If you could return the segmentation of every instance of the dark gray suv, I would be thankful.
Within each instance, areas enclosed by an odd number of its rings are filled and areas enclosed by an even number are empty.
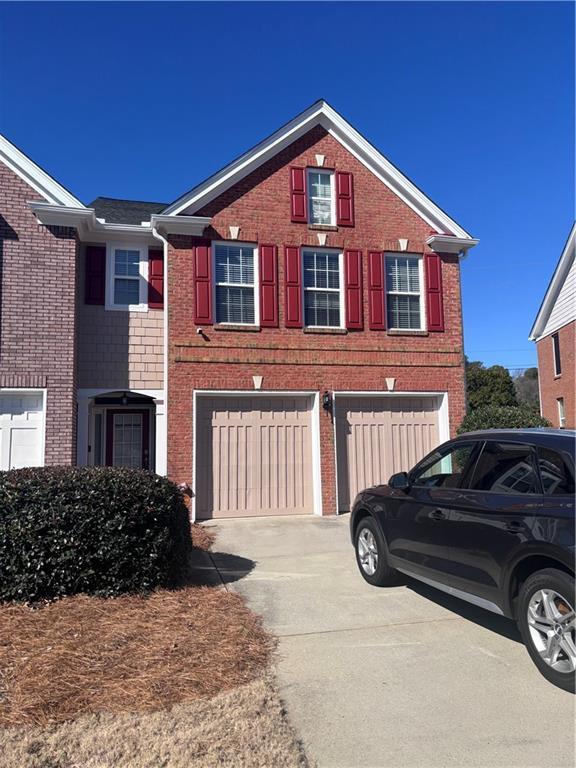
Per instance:
[[[576,664],[575,576],[575,431],[538,429],[534,430],[491,430],[465,434],[437,448],[410,471],[392,475],[388,484],[367,489],[357,495],[350,517],[351,535],[360,572],[366,581],[377,587],[395,584],[399,571],[486,609],[515,619],[529,654],[542,674],[557,686],[574,692]]]

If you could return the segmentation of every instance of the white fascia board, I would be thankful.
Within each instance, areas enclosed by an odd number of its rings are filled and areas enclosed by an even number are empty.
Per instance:
[[[34,201],[28,203],[40,223],[46,226],[59,226],[75,228],[81,241],[104,242],[113,237],[118,237],[122,239],[155,241],[151,227],[147,226],[111,223],[107,223],[102,219],[96,218],[94,208],[74,208]]]
[[[479,243],[479,240],[474,238],[463,238],[447,235],[432,235],[425,241],[431,250],[440,253],[444,253],[461,254],[465,256],[467,251]]]
[[[203,217],[178,215],[155,214],[151,216],[150,227],[164,234],[181,234],[201,237],[206,227],[210,226],[212,220],[211,217]]]
[[[167,215],[177,215],[186,209],[191,214],[211,201],[309,131],[316,125],[320,124],[379,179],[433,228],[450,232],[454,236],[469,240],[471,236],[436,205],[332,108],[323,100],[313,105],[269,137],[177,200],[163,212]]]
[[[541,305],[535,320],[529,336],[529,340],[535,341],[539,340],[549,318],[559,293],[574,260],[576,256],[576,221],[573,225]]]
[[[46,199],[49,203],[74,208],[86,208],[83,204],[22,152],[4,136],[0,135],[0,160],[11,170]]]

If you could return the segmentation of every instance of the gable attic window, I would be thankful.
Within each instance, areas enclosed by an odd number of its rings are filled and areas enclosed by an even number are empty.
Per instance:
[[[386,254],[385,258],[386,274],[386,300],[388,328],[392,330],[424,330],[423,315],[423,274],[422,258],[415,254],[410,255]]]
[[[333,172],[313,169],[308,169],[307,174],[308,203],[309,213],[309,223],[315,225],[334,226],[336,222],[335,209],[334,176]]]
[[[242,244],[222,244],[214,244],[216,323],[242,325],[255,325],[257,321],[257,293],[255,289],[257,280],[256,248],[252,245]]]
[[[148,285],[147,281],[148,265],[148,257],[147,248],[119,245],[111,245],[108,250],[108,263],[107,274],[109,278],[107,282],[106,301],[106,309],[112,309],[142,311],[148,311]]]

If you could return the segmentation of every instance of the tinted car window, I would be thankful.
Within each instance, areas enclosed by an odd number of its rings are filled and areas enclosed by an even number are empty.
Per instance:
[[[544,493],[550,495],[569,495],[574,494],[575,490],[574,473],[569,459],[563,455],[547,448],[539,447],[537,449],[538,462]]]
[[[539,492],[539,485],[534,466],[533,451],[531,446],[523,444],[487,441],[477,461],[470,485],[470,489],[477,490],[519,494]]]
[[[463,472],[470,456],[476,444],[471,442],[447,446],[436,451],[421,463],[411,474],[411,484],[419,486],[446,487],[459,487]]]

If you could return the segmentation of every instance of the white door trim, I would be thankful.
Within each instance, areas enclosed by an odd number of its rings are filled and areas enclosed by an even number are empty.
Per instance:
[[[321,462],[320,457],[319,401],[320,393],[316,390],[223,390],[195,389],[192,394],[193,421],[192,482],[191,514],[192,521],[196,521],[196,456],[197,434],[197,416],[198,398],[205,396],[212,397],[235,397],[240,396],[253,397],[274,397],[293,396],[312,397],[312,407],[310,412],[311,430],[312,456],[314,515],[322,516]]]
[[[335,467],[336,497],[336,514],[340,514],[339,509],[338,461],[338,446],[336,436],[336,423],[337,397],[376,397],[391,398],[414,397],[433,397],[437,399],[438,403],[438,433],[440,444],[445,442],[450,439],[448,396],[448,391],[399,391],[360,390],[351,390],[349,391],[336,391],[332,392],[333,400],[334,455]]]
[[[0,388],[0,395],[7,394],[36,394],[40,393],[42,396],[42,406],[41,415],[40,436],[41,440],[40,451],[40,466],[45,466],[46,424],[47,396],[47,388],[19,388],[11,387],[9,388]]]

